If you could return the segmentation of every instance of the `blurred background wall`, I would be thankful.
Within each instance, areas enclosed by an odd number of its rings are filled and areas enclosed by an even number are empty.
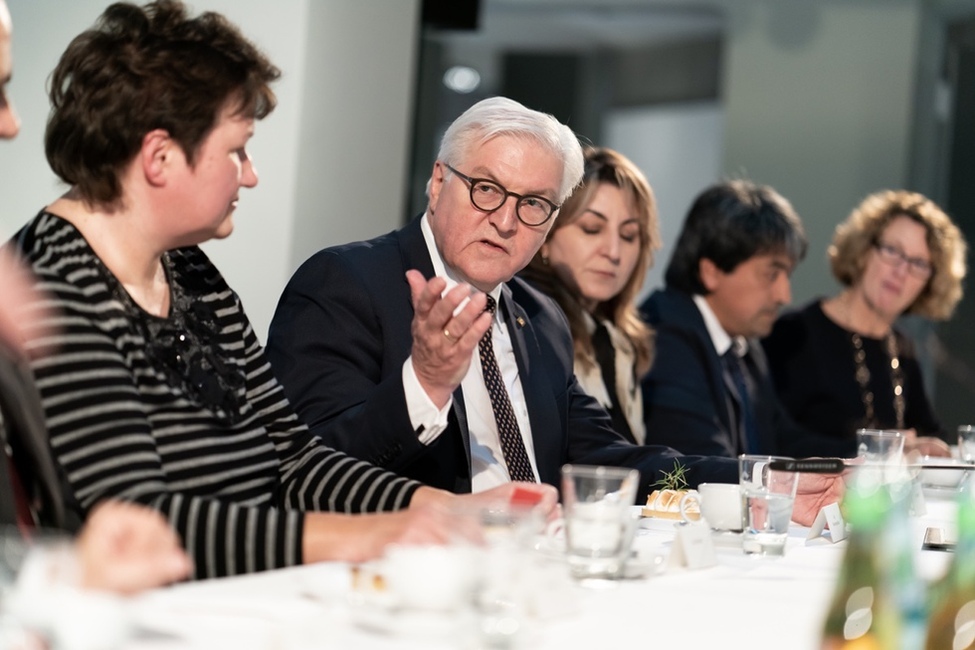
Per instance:
[[[707,184],[726,177],[745,177],[772,185],[794,203],[810,233],[810,254],[794,275],[794,303],[836,291],[824,255],[834,227],[864,195],[882,188],[901,187],[922,191],[946,207],[975,242],[975,161],[975,0],[277,0],[193,0],[194,10],[219,10],[239,25],[283,70],[277,110],[259,126],[252,147],[261,185],[243,193],[232,239],[204,245],[243,300],[262,340],[281,289],[298,264],[319,248],[386,232],[423,210],[423,190],[443,128],[461,111],[483,97],[504,93],[565,120],[585,141],[617,148],[641,165],[658,194],[665,245],[647,279],[647,291],[660,283],[672,243],[691,199]],[[24,121],[21,138],[0,148],[0,236],[5,238],[62,191],[43,159],[42,140],[47,107],[43,84],[69,39],[91,24],[107,3],[103,0],[8,0],[14,20],[15,76],[10,90]],[[967,297],[954,321],[936,328],[925,322],[907,323],[924,350],[937,409],[948,426],[975,419],[966,407],[975,397],[975,344],[965,331],[975,309]]]

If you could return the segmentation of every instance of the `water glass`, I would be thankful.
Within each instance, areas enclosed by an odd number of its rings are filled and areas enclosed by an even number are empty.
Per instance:
[[[616,578],[622,574],[636,527],[633,507],[640,476],[638,470],[595,466],[565,465],[562,469],[562,478],[567,556],[573,576],[579,578]]]
[[[869,476],[878,483],[888,485],[899,481],[903,481],[906,475],[903,465],[903,452],[905,440],[903,432],[899,430],[887,429],[857,429],[856,434],[858,457],[864,460],[861,474],[865,477]]]
[[[777,460],[790,460],[782,457],[751,455],[740,455],[739,460],[739,487],[742,504],[742,545],[745,553],[772,556],[780,556],[784,554],[799,477],[799,473],[770,469],[770,463]]]
[[[962,425],[958,427],[958,454],[960,459],[969,462],[975,461],[975,425]]]
[[[857,452],[858,457],[864,458],[866,463],[874,464],[895,465],[899,464],[902,458],[904,446],[904,436],[902,431],[890,429],[886,430],[874,429],[859,429],[855,432],[858,447]]]

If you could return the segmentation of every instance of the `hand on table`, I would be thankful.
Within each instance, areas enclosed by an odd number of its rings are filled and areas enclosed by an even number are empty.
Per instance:
[[[479,493],[463,495],[455,495],[455,499],[465,507],[489,507],[499,505],[527,506],[537,511],[549,521],[558,518],[560,513],[558,506],[558,491],[551,485],[540,483],[510,482]]]
[[[841,501],[844,491],[843,475],[801,473],[794,504],[792,520],[803,526],[811,526],[822,507]]]
[[[491,325],[491,314],[485,311],[486,296],[480,292],[471,293],[469,285],[457,285],[441,296],[448,283],[442,278],[435,277],[428,281],[415,269],[406,272],[414,308],[414,316],[411,328],[413,342],[411,354],[414,371],[420,383],[432,401],[440,408],[446,404],[468,370],[474,349]],[[458,312],[457,309],[467,298],[471,298]]]
[[[943,457],[950,457],[951,453],[949,445],[941,439],[930,436],[918,436],[915,429],[903,430],[904,438],[904,450],[905,454],[915,453],[922,456]]]
[[[90,514],[77,540],[77,547],[82,587],[128,594],[187,578],[192,569],[192,563],[181,547],[178,536],[158,512],[136,504],[112,501],[99,504]]]
[[[484,508],[511,503],[513,499],[530,500],[536,502],[533,507],[550,519],[558,516],[557,502],[558,494],[554,487],[544,484],[512,482],[475,494],[456,495],[446,491],[424,486],[415,491],[408,509],[390,513],[354,515],[344,515],[328,513],[306,513],[303,542],[303,558],[305,562],[330,561],[361,562],[381,557],[389,544],[444,544],[461,539],[477,542],[481,537],[479,518],[469,516]]]
[[[407,544],[422,545],[445,544],[454,538],[451,512],[440,499],[427,499],[419,500],[415,499],[408,509],[387,513],[352,515],[312,512],[306,514],[303,541],[303,559],[305,563],[327,561],[363,562],[381,557],[389,544]],[[437,493],[442,491],[422,487],[417,493],[426,490]]]

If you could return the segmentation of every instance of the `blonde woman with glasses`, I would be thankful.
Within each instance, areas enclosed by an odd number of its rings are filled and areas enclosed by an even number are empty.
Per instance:
[[[966,273],[966,243],[958,228],[938,205],[918,193],[885,190],[868,196],[836,230],[828,252],[833,273],[844,289],[832,298],[818,299],[799,310],[782,316],[764,343],[773,375],[782,402],[798,422],[825,435],[848,439],[853,450],[855,429],[862,427],[900,429],[907,433],[907,447],[932,455],[948,455],[947,446],[937,438],[943,431],[929,403],[912,345],[894,324],[902,314],[915,314],[934,320],[949,319],[962,295],[962,281]]]

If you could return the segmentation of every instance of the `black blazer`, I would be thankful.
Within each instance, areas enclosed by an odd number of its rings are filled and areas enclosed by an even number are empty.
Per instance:
[[[432,278],[434,270],[417,219],[402,229],[375,239],[322,250],[300,266],[285,289],[270,327],[267,355],[291,402],[312,431],[334,447],[424,483],[460,493],[471,490],[470,437],[460,388],[456,390],[447,428],[431,445],[420,444],[410,422],[402,382],[402,367],[411,350],[412,303],[404,272],[413,268]],[[561,465],[568,463],[630,466],[642,470],[641,495],[645,495],[663,471],[672,470],[677,451],[662,447],[638,447],[627,442],[611,428],[609,417],[597,402],[581,390],[574,376],[571,339],[565,318],[555,302],[516,278],[503,285],[501,300],[526,397],[537,466],[541,481],[558,486]],[[737,482],[737,464],[718,459],[682,458],[692,484],[707,481]]]
[[[684,453],[734,457],[740,452],[741,444],[736,435],[734,407],[725,384],[723,367],[699,309],[689,294],[672,289],[654,291],[641,307],[642,315],[656,330],[656,353],[653,366],[642,382],[647,441],[674,447]],[[848,450],[800,426],[788,415],[776,394],[763,349],[758,340],[750,340],[744,361],[755,387],[753,404],[759,439],[759,453],[804,457],[810,455],[848,455]]]
[[[15,466],[29,496],[38,506],[38,514],[41,525],[48,527],[76,529],[79,523],[78,512],[66,512],[64,485],[51,453],[40,399],[30,373],[25,364],[0,345],[0,408],[3,414],[4,429],[13,452]],[[12,486],[5,455],[0,453],[0,513],[0,524],[12,524],[16,522],[16,513],[12,495]]]

